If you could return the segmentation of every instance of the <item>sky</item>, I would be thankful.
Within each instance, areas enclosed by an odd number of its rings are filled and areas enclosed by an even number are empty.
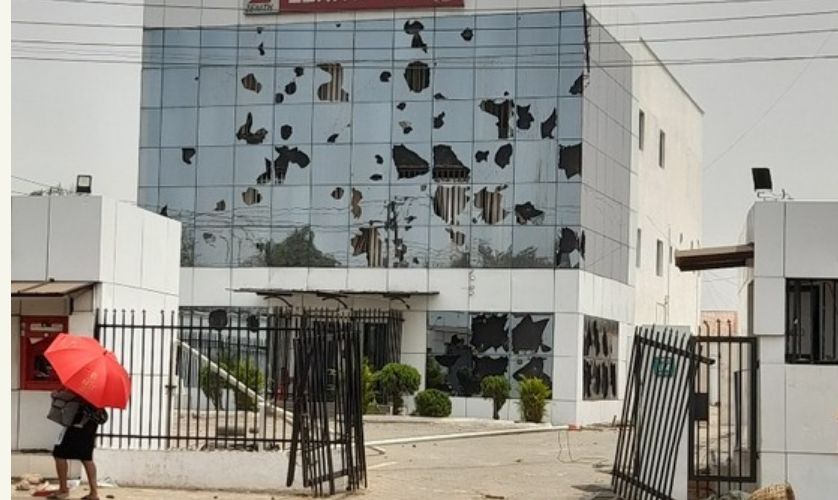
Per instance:
[[[629,4],[642,25],[640,32],[681,83],[704,110],[702,246],[738,244],[749,207],[756,201],[751,176],[751,167],[770,167],[776,192],[783,190],[795,200],[838,200],[838,4],[833,0],[604,0],[613,3]],[[141,25],[141,0],[111,0],[85,5],[84,0],[12,0],[11,47],[12,66],[11,193],[27,193],[48,185],[72,186],[78,173],[93,174],[95,192],[132,202],[136,197],[138,110],[123,97],[140,93],[139,64],[101,64],[37,61],[32,58],[86,58],[100,49],[96,45],[67,47],[20,42],[35,39],[134,44],[134,48],[106,49],[109,59],[136,58],[141,38],[140,30],[44,26],[19,23],[26,20]],[[736,271],[712,271],[703,273],[702,309],[736,309]],[[759,62],[731,63],[742,58],[772,59]],[[702,59],[721,60],[725,63],[695,64]],[[755,33],[772,36],[735,37]],[[689,19],[705,19],[700,22],[682,22]],[[134,4],[122,7],[114,2]]]

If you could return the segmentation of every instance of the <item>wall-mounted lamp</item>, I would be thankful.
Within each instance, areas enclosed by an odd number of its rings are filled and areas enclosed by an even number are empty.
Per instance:
[[[754,187],[757,196],[762,199],[768,199],[775,200],[779,199],[783,200],[792,199],[784,189],[778,194],[773,191],[773,184],[770,169],[763,167],[752,168],[752,175]]]
[[[76,186],[76,193],[81,194],[90,194],[92,191],[92,175],[77,175]]]

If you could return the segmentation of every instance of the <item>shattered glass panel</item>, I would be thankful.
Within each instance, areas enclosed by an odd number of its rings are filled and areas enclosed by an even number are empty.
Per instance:
[[[512,227],[507,225],[491,227],[473,225],[471,229],[471,249],[470,256],[472,268],[507,268],[512,267],[513,258],[512,249]]]
[[[386,185],[391,182],[392,167],[391,160],[391,146],[389,142],[376,144],[355,144],[351,149],[351,182],[354,184],[377,184]]]
[[[176,187],[168,188],[162,186],[159,190],[159,195],[158,204],[160,208],[158,212],[160,214],[174,219],[186,224],[193,224],[195,217],[195,204],[196,190],[194,187],[190,188]]]
[[[354,73],[354,81],[353,85],[354,91],[353,99],[354,103],[365,102],[381,102],[383,96],[389,98],[397,79],[392,62],[392,49],[371,48],[369,49],[356,49],[355,53],[360,63],[356,65]],[[388,33],[377,33],[376,35],[386,39]],[[389,47],[389,45],[381,45],[380,47]]]
[[[185,247],[180,251],[191,253],[195,267],[227,267],[231,265],[233,248],[232,233],[232,227],[213,227],[196,226],[192,235],[189,231],[183,232],[188,238],[183,241]]]
[[[394,229],[391,233],[392,237],[389,241],[391,248],[389,255],[392,255],[391,267],[398,268],[424,268],[428,267],[428,262],[430,227],[415,224],[398,224],[398,232]]]
[[[458,226],[430,227],[429,263],[430,267],[439,268],[468,268],[470,265],[470,257],[469,253],[470,243],[470,226]]]
[[[180,148],[166,148],[160,150],[160,171],[159,180],[160,186],[174,187],[175,186],[195,186],[196,166],[193,156],[189,156],[188,151],[184,155],[184,150]],[[189,158],[188,162],[183,160]]]
[[[272,139],[275,145],[286,144],[290,146],[305,146],[312,143],[312,122],[313,106],[310,104],[283,104],[275,107]]]
[[[393,109],[392,114],[392,137],[395,142],[407,141],[412,142],[430,142],[432,126],[432,103],[429,101],[420,102],[412,101],[406,101],[401,104],[397,104]]]
[[[234,205],[233,201],[234,197],[234,188],[230,186],[223,187],[202,187],[197,190],[196,199],[195,220],[197,225],[208,226],[217,226],[222,227],[231,225],[233,221]]]
[[[272,158],[274,149],[269,146],[236,146],[234,150],[234,160],[235,164],[234,171],[234,184],[237,186],[246,186],[269,185],[274,183],[272,175],[269,179],[268,174],[273,172]]]
[[[575,227],[557,227],[556,241],[555,244],[556,267],[561,268],[570,268],[575,269],[582,268],[585,258],[585,240],[586,234],[581,228]]]
[[[514,140],[507,141],[485,141],[475,142],[473,147],[472,164],[472,182],[482,184],[496,183],[500,185],[513,183],[515,172],[512,164],[514,160]]]
[[[233,195],[233,225],[243,227],[270,226],[271,204],[270,192],[268,188],[264,187],[235,187]]]
[[[472,205],[471,186],[453,182],[451,183],[433,183],[428,190],[430,205],[431,226],[455,226],[463,228],[469,227],[472,211]]]
[[[269,66],[239,66],[237,73],[237,81],[236,100],[239,105],[270,104],[274,104],[274,94],[273,89],[277,86],[274,82],[274,69]]]
[[[555,226],[557,218],[556,199],[556,190],[553,184],[539,183],[532,183],[528,184],[516,184],[514,192],[514,216],[516,225],[551,227]],[[552,232],[548,230],[544,234]],[[552,239],[552,233],[548,236]]]
[[[554,267],[554,241],[551,234],[538,227],[514,227],[512,239],[513,242],[510,266],[514,268],[550,268]]]
[[[431,211],[431,205],[432,201],[428,194],[427,190],[423,190],[418,186],[404,186],[394,185],[390,187],[390,198],[393,204],[391,216],[393,223],[402,227],[406,227],[418,225],[425,226],[430,225]]]
[[[514,398],[520,396],[520,381],[526,378],[539,378],[544,381],[549,389],[553,390],[553,382],[552,378],[553,370],[553,356],[512,356],[510,360],[511,384],[510,396]]]
[[[433,143],[447,142],[466,142],[470,144],[473,134],[474,120],[473,107],[473,101],[434,100],[431,121]]]
[[[552,315],[531,313],[490,313],[486,312],[464,313],[428,311],[428,368],[442,373],[442,380],[436,388],[450,392],[454,396],[468,397],[479,395],[481,380],[488,376],[501,376],[510,381],[513,387],[512,397],[517,397],[517,381],[525,377],[540,377],[552,387],[553,366],[551,357],[553,332]]]
[[[313,117],[312,142],[316,144],[322,144],[337,143],[341,144],[351,142],[352,134],[352,105],[348,103],[328,103],[326,104],[315,104],[313,111]]]
[[[275,69],[275,88],[271,89],[271,97],[274,103],[282,105],[288,105],[306,103],[311,103],[314,98],[314,94],[313,85],[314,79],[313,75],[316,69],[311,62],[302,63],[290,61],[286,61],[279,65]]]
[[[265,252],[266,246],[266,242],[270,240],[271,232],[271,227],[233,227],[233,265],[240,267],[266,267],[267,261]]]
[[[589,316],[585,316],[582,348],[583,364],[582,382],[584,400],[617,399],[619,395],[617,374],[618,370],[619,334],[619,325],[617,321]]]
[[[311,226],[329,227],[346,232],[350,222],[350,213],[357,204],[358,196],[352,190],[348,190],[339,198],[335,198],[335,189],[331,186],[313,186],[311,189],[311,204],[309,209],[311,216]],[[305,200],[302,196],[294,199]]]

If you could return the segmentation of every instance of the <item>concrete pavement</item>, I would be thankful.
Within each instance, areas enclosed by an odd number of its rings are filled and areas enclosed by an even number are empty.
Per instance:
[[[352,494],[339,494],[332,498],[349,498],[362,497],[366,500],[425,500],[432,498],[451,500],[495,499],[512,500],[590,500],[596,498],[613,498],[607,491],[617,435],[616,430],[605,428],[575,431],[550,429],[543,425],[544,432],[534,432],[535,425],[468,419],[421,419],[413,417],[376,417],[365,420],[365,435],[367,443],[412,438],[517,429],[525,433],[383,445],[367,449],[368,488]],[[195,491],[144,489],[120,487],[100,489],[101,497],[119,500],[177,499],[182,500],[227,500],[297,498],[310,497],[309,490],[284,491],[280,492],[260,491],[257,484],[252,491]],[[32,493],[15,491],[12,484],[12,498],[32,498]],[[71,498],[80,498],[88,492],[81,486],[73,490]],[[248,473],[231,468],[231,473]]]

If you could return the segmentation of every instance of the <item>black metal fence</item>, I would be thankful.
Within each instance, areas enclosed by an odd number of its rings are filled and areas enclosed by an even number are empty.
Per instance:
[[[101,428],[100,445],[108,448],[209,450],[216,449],[261,450],[290,450],[294,438],[324,446],[338,446],[348,454],[349,443],[363,443],[363,434],[355,428],[355,369],[359,374],[362,355],[383,363],[399,360],[402,318],[399,311],[373,310],[212,309],[192,308],[176,312],[153,314],[118,311],[99,311],[95,334],[104,346],[114,351],[132,376],[133,397],[126,411],[113,411],[111,420]],[[363,454],[344,455],[338,472],[363,466]],[[306,477],[313,485],[322,475],[322,468]],[[297,418],[317,419],[296,430]],[[358,483],[365,479],[354,474],[350,481]],[[312,425],[331,426],[317,431]],[[302,447],[305,468],[306,443]]]
[[[713,364],[702,364],[696,374],[689,424],[689,480],[697,498],[704,498],[712,494],[721,495],[732,490],[747,490],[755,487],[757,471],[756,453],[757,449],[757,380],[758,358],[756,337],[719,336],[701,336],[696,338],[698,353],[713,360]]]
[[[634,337],[626,386],[626,392],[612,475],[612,488],[619,497],[626,500],[671,500],[680,443],[687,420],[692,389],[699,362],[711,361],[696,354],[694,338],[688,334],[665,328],[637,327]]]

